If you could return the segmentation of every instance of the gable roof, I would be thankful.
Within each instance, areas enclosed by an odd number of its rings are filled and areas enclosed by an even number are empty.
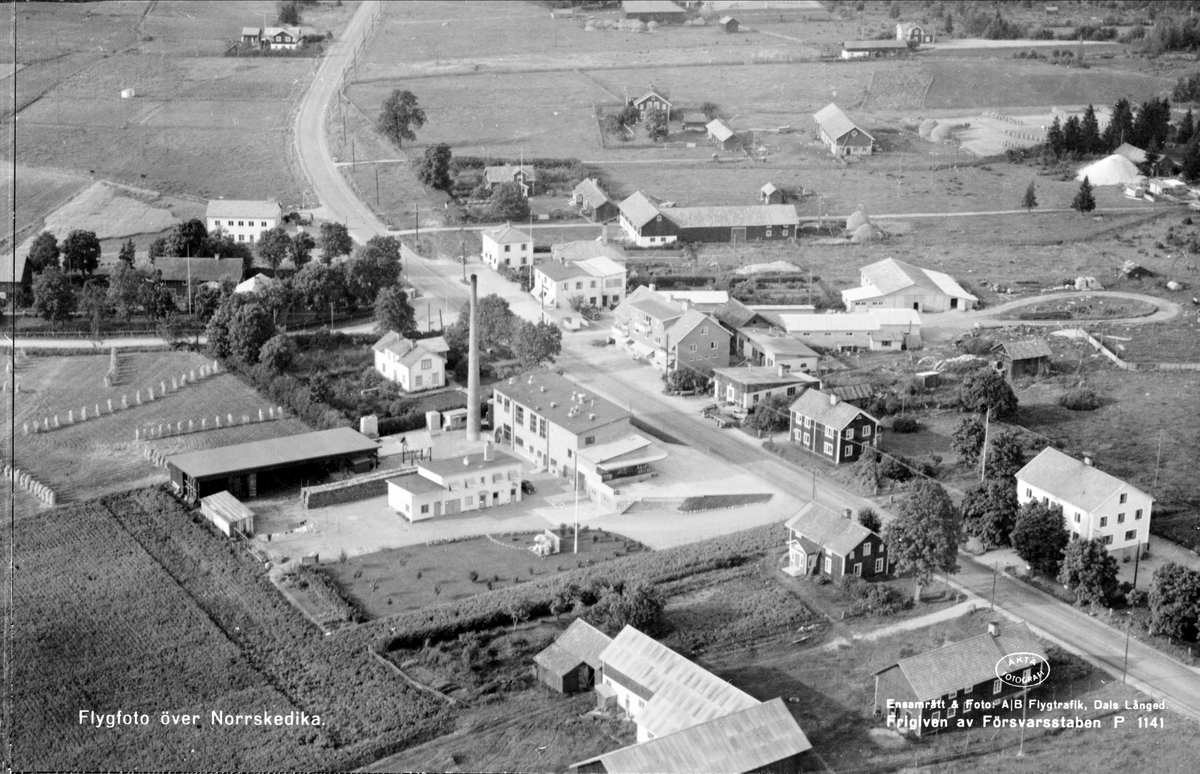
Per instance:
[[[1017,480],[1047,492],[1077,508],[1091,512],[1121,491],[1131,491],[1146,497],[1145,493],[1120,479],[1050,447],[1047,447],[1015,474]]]
[[[228,278],[240,283],[244,273],[244,258],[225,258],[221,259],[207,258],[165,257],[157,257],[149,270],[153,273],[158,273],[164,282],[186,282],[190,281],[194,284],[219,281]]]
[[[608,258],[614,262],[624,262],[626,257],[624,248],[617,243],[594,240],[578,240],[569,242],[552,244],[551,253],[553,260],[564,260],[568,262],[580,262],[593,258],[602,256]]]
[[[1012,360],[1018,360],[1035,359],[1044,357],[1048,358],[1053,355],[1047,341],[1039,337],[1034,337],[1020,341],[1011,341],[1002,343],[996,346],[1003,350],[1004,354]]]
[[[529,235],[512,227],[510,223],[490,229],[484,230],[481,235],[498,244],[505,244],[531,241]]]
[[[928,701],[995,678],[998,670],[1005,674],[1023,670],[1028,664],[1000,663],[1006,655],[1023,652],[1032,653],[1046,659],[1045,651],[1024,622],[1002,624],[997,635],[986,633],[944,646],[936,650],[902,660],[876,674],[898,666],[919,701]]]
[[[614,311],[615,316],[629,318],[631,309],[639,311],[660,322],[665,322],[682,316],[684,310],[647,286],[643,285],[635,289]]]
[[[575,619],[557,640],[534,657],[534,661],[555,675],[562,676],[582,663],[586,663],[596,671],[601,667],[600,654],[613,639],[581,619]]]
[[[799,221],[794,205],[790,204],[766,205],[759,204],[742,206],[683,207],[663,209],[662,214],[683,228],[764,226],[796,226]]]
[[[634,628],[627,625],[600,654],[606,675],[617,674],[650,692],[652,696],[637,717],[638,725],[656,737],[754,706],[759,702],[739,689]]]
[[[739,329],[744,327],[759,316],[759,312],[752,309],[736,299],[731,299],[715,310],[713,314],[723,325],[732,329]]]
[[[619,204],[619,209],[621,213],[635,228],[639,228],[651,221],[661,214],[660,210],[643,194],[639,190],[628,197]]]
[[[814,115],[814,119],[820,128],[835,141],[851,131],[856,129],[873,140],[873,136],[864,130],[844,113],[836,104],[831,103]]]
[[[193,478],[202,478],[234,472],[284,466],[331,457],[375,452],[380,448],[378,443],[350,428],[342,427],[243,443],[234,445],[185,452],[167,457],[167,462]]]
[[[851,423],[858,415],[862,415],[877,425],[878,420],[866,412],[839,399],[832,405],[830,393],[811,389],[804,392],[790,406],[790,411],[804,417],[808,417],[824,425],[840,429]]]
[[[757,391],[777,386],[809,385],[820,380],[804,372],[785,371],[781,377],[776,366],[751,366],[745,367],[713,368],[713,374],[726,381]]]
[[[1146,160],[1146,152],[1142,149],[1136,147],[1128,143],[1123,143],[1115,149],[1114,154],[1123,156],[1135,164],[1143,164]]]
[[[247,200],[217,199],[208,201],[206,209],[206,218],[253,218],[257,219],[270,218],[280,218],[282,207],[278,201],[268,200]]]
[[[725,124],[719,119],[715,119],[706,124],[706,129],[710,135],[722,142],[732,137],[735,133]]]
[[[800,509],[785,525],[789,529],[822,546],[827,550],[839,556],[846,556],[864,541],[876,533],[855,521],[837,513],[815,502],[811,501]]]
[[[818,353],[803,342],[791,336],[774,334],[764,329],[747,328],[737,331],[741,336],[754,344],[763,351],[776,355],[796,357],[818,357]]]
[[[528,180],[532,180],[536,179],[536,175],[535,168],[530,165],[500,165],[485,167],[484,175],[487,183],[492,184],[498,184],[502,183],[513,182],[518,172],[523,172]]]
[[[760,189],[760,193],[770,194],[779,190],[775,187],[772,183],[768,182]]]
[[[874,385],[867,382],[853,384],[833,387],[826,387],[826,391],[835,395],[842,401],[850,402],[860,400],[865,400],[874,396],[877,391]]]
[[[850,332],[855,331],[872,332],[881,330],[881,319],[869,314],[832,313],[834,314],[779,314],[780,325],[786,332]]]
[[[971,300],[978,300],[975,296],[966,291],[949,275],[909,264],[892,258],[888,258],[861,268],[863,288],[873,287],[879,293],[875,295],[886,295],[914,286],[926,291]],[[874,297],[869,294],[861,297]]]
[[[585,271],[579,267],[578,263],[550,260],[534,266],[534,272],[542,275],[554,282],[559,282],[586,275]]]
[[[234,293],[257,293],[276,284],[277,280],[260,272],[252,277],[236,285],[234,289]]]
[[[672,347],[677,347],[679,343],[697,327],[707,323],[712,325],[729,336],[730,332],[724,329],[717,321],[705,314],[694,309],[688,309],[668,327]]]
[[[372,345],[372,349],[377,352],[389,352],[398,356],[400,364],[408,366],[424,357],[431,356],[443,359],[439,352],[427,348],[422,341],[415,341],[405,338],[395,331],[389,331]]]
[[[668,105],[672,105],[671,101],[659,91],[652,89],[632,101],[635,106],[639,106],[652,98],[654,98]],[[675,5],[675,9],[682,13],[682,9]],[[668,5],[674,6],[674,3],[667,2]]]
[[[261,29],[258,27],[242,27],[242,37],[252,36],[253,37],[258,37],[261,33]]]
[[[586,178],[573,189],[573,195],[579,197],[587,204],[593,208],[597,208],[610,201],[609,197],[600,188],[597,182],[590,178]]]

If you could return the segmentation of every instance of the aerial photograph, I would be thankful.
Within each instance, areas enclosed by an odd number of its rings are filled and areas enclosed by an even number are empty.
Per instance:
[[[0,772],[446,772],[569,774],[1196,774],[1200,753],[1200,3],[1181,0],[64,0],[1,3],[0,216],[0,444],[4,465]]]

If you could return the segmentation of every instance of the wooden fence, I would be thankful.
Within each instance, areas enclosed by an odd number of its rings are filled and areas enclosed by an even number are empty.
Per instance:
[[[1200,371],[1200,363],[1156,363],[1134,362],[1125,361],[1105,346],[1102,341],[1081,328],[1076,328],[1074,334],[1074,338],[1083,338],[1095,349],[1110,360],[1119,368],[1129,371]]]

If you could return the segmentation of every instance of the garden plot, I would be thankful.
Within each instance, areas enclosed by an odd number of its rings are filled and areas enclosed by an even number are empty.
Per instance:
[[[76,229],[92,231],[101,239],[124,237],[134,234],[158,232],[170,228],[176,220],[171,211],[151,204],[158,196],[156,192],[101,181],[94,184],[46,218],[45,229],[55,234],[60,240]]]

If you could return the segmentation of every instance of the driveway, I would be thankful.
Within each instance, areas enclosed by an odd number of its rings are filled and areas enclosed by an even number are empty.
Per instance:
[[[976,326],[987,327],[1021,326],[1076,327],[1095,322],[1119,324],[1151,324],[1173,319],[1183,311],[1180,304],[1150,295],[1120,291],[1069,291],[1058,293],[1049,293],[1015,300],[982,310],[963,312],[949,312],[923,315],[922,322],[928,328],[970,329]],[[1000,320],[999,316],[1016,309],[1056,299],[1104,297],[1119,298],[1146,302],[1156,306],[1156,311],[1149,315],[1130,318],[1106,318],[1102,320]]]

